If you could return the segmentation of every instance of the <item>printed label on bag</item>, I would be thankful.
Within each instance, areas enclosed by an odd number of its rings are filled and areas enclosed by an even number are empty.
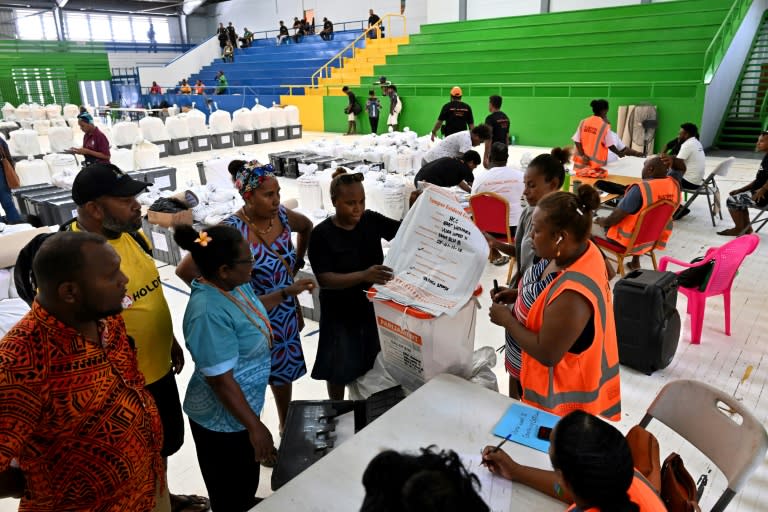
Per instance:
[[[206,138],[202,138],[198,139],[198,145],[199,147],[203,147],[208,146],[208,139]]]
[[[392,322],[381,317],[377,317],[377,322],[379,326],[379,332],[381,348],[385,361],[394,365],[403,370],[420,378],[423,378],[424,369],[423,367],[422,340],[421,336],[400,327]]]
[[[187,140],[182,140],[184,141],[179,141],[178,144],[179,150],[184,151],[188,149],[189,145]]]

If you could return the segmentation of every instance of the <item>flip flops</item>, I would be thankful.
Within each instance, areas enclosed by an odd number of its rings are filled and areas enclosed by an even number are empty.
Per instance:
[[[195,495],[188,495],[170,494],[171,508],[171,512],[204,512],[210,510],[210,502],[208,498]]]

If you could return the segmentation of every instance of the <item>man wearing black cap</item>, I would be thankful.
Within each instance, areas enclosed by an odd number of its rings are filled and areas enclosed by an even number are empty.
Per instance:
[[[84,112],[77,116],[79,128],[84,132],[83,142],[83,146],[79,148],[71,148],[69,152],[85,156],[85,166],[97,163],[110,163],[111,154],[109,147],[109,142],[105,135],[95,125],[92,117],[88,112]]]
[[[154,261],[147,251],[150,244],[141,232],[141,208],[135,197],[147,188],[149,184],[135,180],[111,164],[94,164],[84,169],[76,176],[72,190],[72,197],[77,206],[77,219],[71,226],[72,231],[84,231],[104,235],[121,258],[121,271],[128,277],[127,292],[123,302],[123,315],[128,333],[135,341],[139,370],[144,374],[147,390],[154,396],[162,421],[164,434],[162,456],[166,458],[181,448],[184,433],[183,418],[174,373],[180,373],[184,365],[183,351],[174,337],[170,311],[163,293],[159,274]],[[207,510],[209,506],[207,498],[170,494],[172,510]]]

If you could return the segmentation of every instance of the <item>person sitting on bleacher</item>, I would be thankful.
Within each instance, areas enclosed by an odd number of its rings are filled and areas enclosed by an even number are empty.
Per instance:
[[[190,85],[188,83],[186,79],[182,79],[181,86],[180,84],[179,92],[182,94],[190,94],[192,93],[192,89]]]
[[[323,19],[323,29],[319,34],[322,39],[328,41],[330,40],[334,30],[332,22],[325,17]]]
[[[241,48],[247,48],[251,46],[253,41],[253,34],[246,26],[244,29],[243,36],[238,39],[241,43]]]
[[[230,44],[229,40],[224,48],[223,55],[223,61],[226,62],[234,63],[234,49],[231,43]]]
[[[717,232],[722,236],[738,236],[743,233],[752,233],[748,208],[762,208],[768,205],[768,131],[763,131],[758,137],[756,148],[757,152],[763,152],[764,156],[759,167],[754,180],[745,186],[731,191],[726,202],[729,212],[736,225],[732,228]]]
[[[284,21],[281,20],[279,23],[280,25],[279,29],[279,33],[276,39],[276,44],[279,45],[287,38],[289,37],[289,31],[287,26],[285,26]]]

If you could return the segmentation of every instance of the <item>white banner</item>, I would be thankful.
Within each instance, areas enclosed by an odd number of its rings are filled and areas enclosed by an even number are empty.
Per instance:
[[[408,213],[391,245],[383,264],[393,269],[394,279],[386,285],[376,285],[377,297],[414,307],[436,316],[444,314],[452,317],[467,303],[477,286],[486,264],[489,252],[488,242],[450,190],[440,187],[429,185]]]

